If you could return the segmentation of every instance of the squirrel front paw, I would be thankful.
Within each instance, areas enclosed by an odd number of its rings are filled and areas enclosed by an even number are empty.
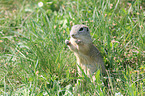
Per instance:
[[[65,40],[65,44],[68,45],[70,45],[70,41],[69,40]]]

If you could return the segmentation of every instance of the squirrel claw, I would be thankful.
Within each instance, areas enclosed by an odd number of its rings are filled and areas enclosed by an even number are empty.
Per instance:
[[[70,41],[69,40],[65,40],[65,44],[68,45],[70,44]]]

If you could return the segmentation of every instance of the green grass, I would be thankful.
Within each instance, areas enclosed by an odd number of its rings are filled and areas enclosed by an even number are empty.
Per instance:
[[[59,2],[56,0],[48,1],[50,0],[42,0],[43,4],[43,7],[38,7],[39,0],[32,1],[26,0],[4,0],[0,2],[0,52],[0,95],[8,96],[9,95],[24,95],[22,96],[36,95],[41,96],[46,95],[55,96],[59,95],[74,96],[94,95],[101,96],[145,96],[145,25],[145,4],[144,0],[75,0],[59,0]],[[100,71],[96,72],[96,80],[94,85],[90,79],[86,76],[78,77],[76,65],[77,65],[75,57],[71,51],[67,47],[64,43],[65,39],[69,39],[69,32],[73,24],[86,24],[90,29],[93,42],[101,52],[104,58],[105,65],[107,69],[108,74],[106,79],[99,75]],[[103,82],[107,82],[107,84],[103,84]],[[80,79],[80,81],[76,80]]]

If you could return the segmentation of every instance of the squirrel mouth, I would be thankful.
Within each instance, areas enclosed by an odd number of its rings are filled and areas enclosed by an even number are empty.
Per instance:
[[[74,37],[72,38],[76,39],[78,38]]]
[[[75,39],[80,39],[78,37],[74,35],[75,36],[70,36]]]

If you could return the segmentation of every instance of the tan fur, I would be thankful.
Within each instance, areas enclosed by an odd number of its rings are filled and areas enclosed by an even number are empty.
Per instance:
[[[70,35],[71,36],[70,41],[67,40],[65,41],[69,48],[69,49],[73,51],[77,59],[77,62],[79,66],[83,69],[87,76],[88,74],[89,78],[91,74],[91,77],[99,68],[101,72],[101,73],[105,74],[106,73],[104,64],[103,59],[100,53],[96,47],[92,44],[92,40],[90,34],[88,30],[88,27],[85,25],[74,25],[71,30]],[[81,76],[82,71],[81,71],[78,66],[78,71]],[[83,27],[83,31],[79,31],[81,27],[82,29]]]

